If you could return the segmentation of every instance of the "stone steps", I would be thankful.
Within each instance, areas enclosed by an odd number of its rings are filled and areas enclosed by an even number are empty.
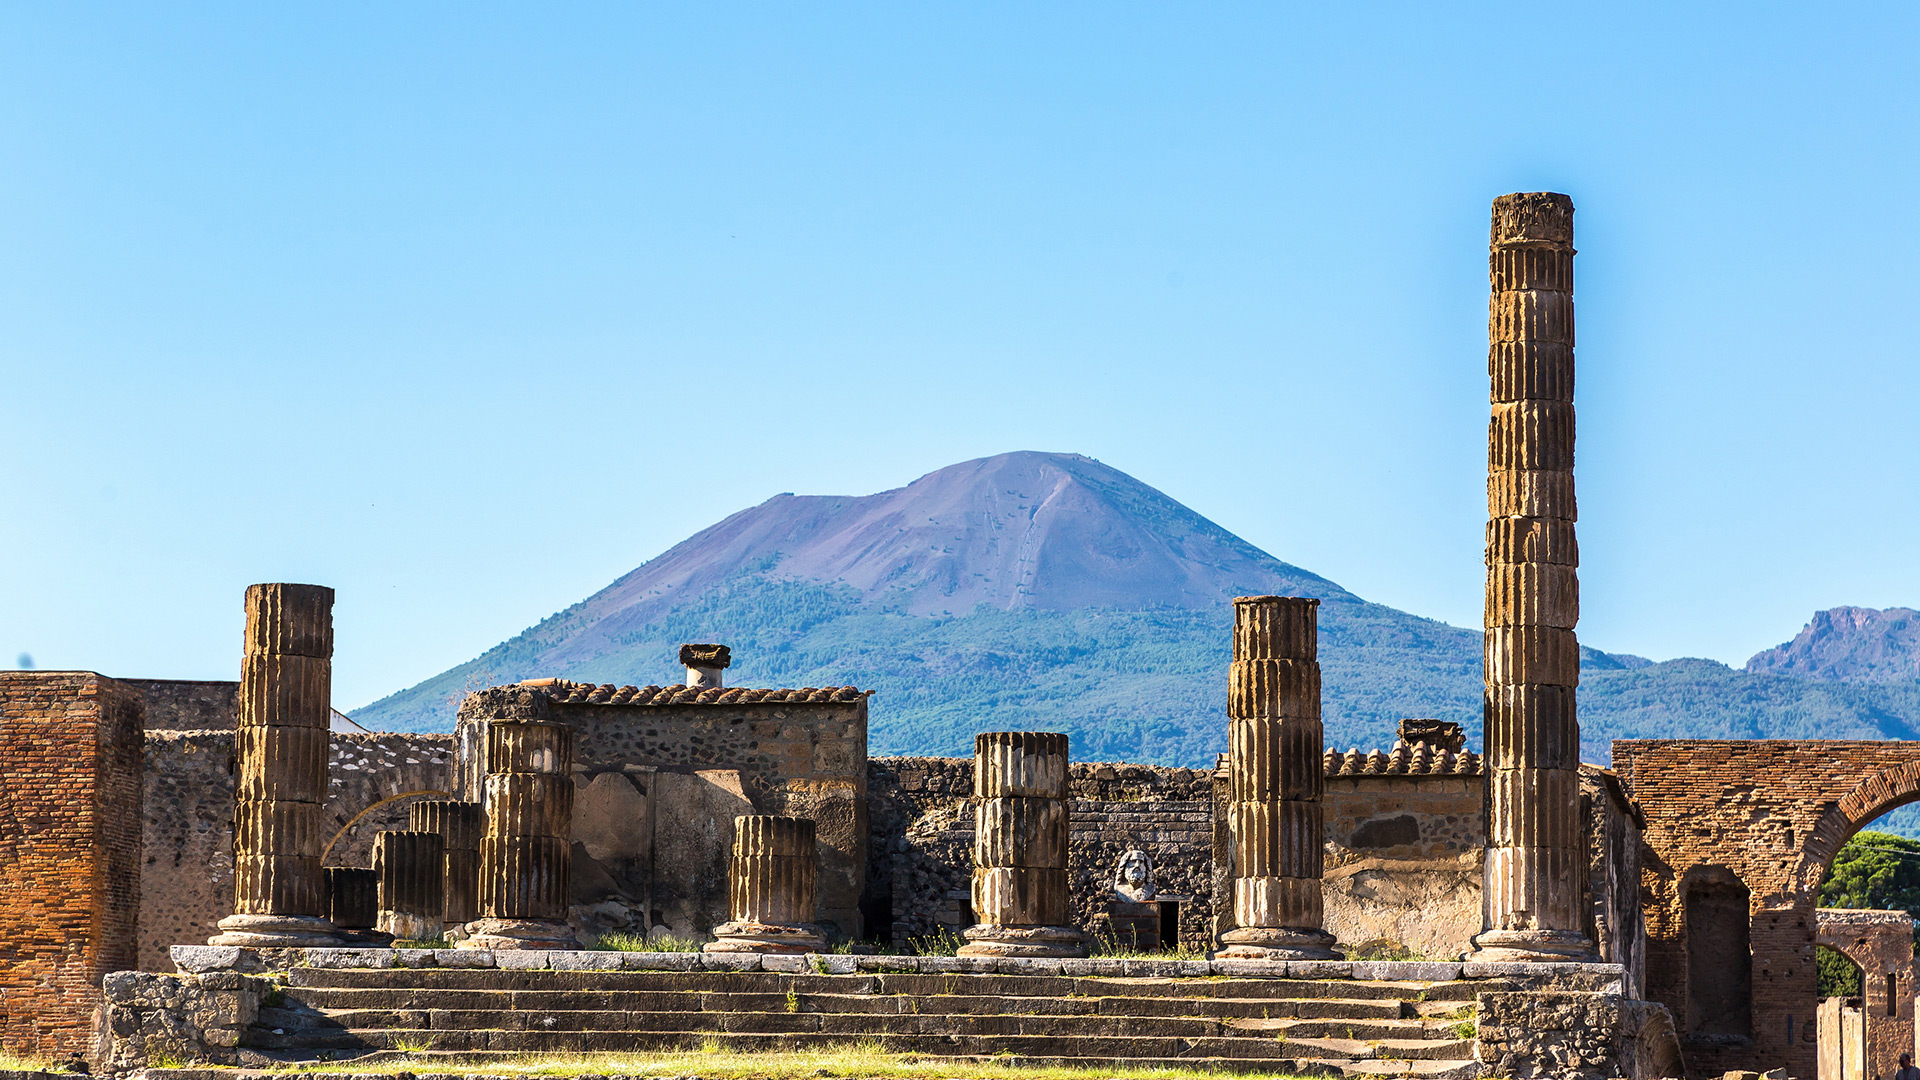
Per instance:
[[[791,1052],[875,1044],[889,1052],[952,1059],[1004,1059],[1131,1066],[1207,1062],[1231,1069],[1449,1078],[1474,1075],[1473,1039],[1460,1037],[1458,1019],[1489,980],[1424,982],[1268,977],[1127,977],[859,971],[846,973],[705,970],[382,968],[293,968],[278,998],[249,1030],[243,1044],[252,1051],[288,1058],[366,1054],[369,1063],[395,1054],[457,1057],[475,1064],[522,1054],[682,1051],[711,1046],[746,1053]]]

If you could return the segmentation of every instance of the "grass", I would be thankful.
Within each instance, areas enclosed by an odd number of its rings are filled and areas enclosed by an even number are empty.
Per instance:
[[[1090,957],[1121,959],[1198,960],[1207,960],[1207,951],[1186,945],[1170,950],[1154,950],[1139,948],[1119,940],[1096,937],[1089,952]]]
[[[908,941],[909,950],[912,954],[922,956],[953,956],[957,954],[957,950],[966,943],[965,939],[949,930],[942,928],[929,935],[910,937]]]
[[[438,939],[422,940],[399,939],[392,942],[392,948],[399,949],[427,949],[442,950],[454,948],[453,943],[443,937]]]
[[[865,1080],[1214,1080],[1227,1074],[1196,1068],[1053,1067],[1022,1064],[1017,1057],[974,1062],[887,1052],[879,1040],[864,1040],[812,1051],[781,1053],[728,1051],[721,1039],[708,1037],[692,1050],[642,1054],[521,1055],[511,1059],[464,1063],[455,1058],[416,1059],[401,1057],[376,1062],[354,1061],[309,1064],[273,1071],[282,1075],[415,1072],[538,1077],[600,1076],[699,1077],[703,1080],[816,1080],[821,1077],[844,1077]],[[1290,1077],[1294,1074],[1270,1072],[1230,1074],[1244,1080]]]
[[[1464,1040],[1473,1040],[1477,1038],[1477,1024],[1469,1019],[1458,1023],[1454,1027],[1454,1032],[1457,1038]]]
[[[22,1055],[0,1049],[0,1071],[63,1071],[65,1067],[45,1059]]]
[[[697,940],[662,936],[652,937],[640,934],[616,932],[603,935],[590,946],[591,950],[626,952],[699,952],[703,944]]]

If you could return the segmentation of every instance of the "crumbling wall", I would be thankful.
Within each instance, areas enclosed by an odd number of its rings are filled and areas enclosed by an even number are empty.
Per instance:
[[[1329,776],[1323,797],[1326,856],[1323,884],[1325,927],[1351,956],[1459,959],[1482,928],[1482,861],[1486,841],[1484,776],[1476,775],[1389,775]]]
[[[174,944],[201,944],[217,932],[216,923],[233,911],[233,866],[234,760],[232,731],[149,731],[145,737],[143,853],[137,967],[149,971],[171,970],[168,948]],[[325,864],[371,866],[372,836],[381,829],[405,829],[407,805],[418,798],[441,797],[451,787],[452,736],[422,734],[335,734],[329,738],[329,795],[323,818],[334,841]]]
[[[1180,898],[1179,939],[1184,946],[1207,948],[1211,939],[1213,914],[1211,774],[1206,771],[1119,763],[1073,763],[1069,768],[1070,818],[1069,878],[1076,924],[1088,928],[1110,899],[1112,876],[1122,854],[1137,847],[1153,856],[1157,889]],[[957,934],[974,921],[969,896],[974,831],[971,758],[875,758],[869,764],[870,886],[865,902],[870,911],[888,913],[893,929],[889,939],[899,945],[941,933]]]
[[[1644,816],[1641,905],[1646,920],[1645,995],[1667,1005],[1679,1027],[1691,1076],[1785,1068],[1794,1076],[1815,1076],[1817,1021],[1814,906],[1818,886],[1838,849],[1853,833],[1889,810],[1920,797],[1920,742],[1813,740],[1618,740],[1613,745],[1613,767]],[[1702,1016],[1695,1004],[1713,1001],[1715,987],[1690,985],[1687,894],[1706,875],[1721,875],[1745,888],[1750,896],[1748,955],[1727,960],[1749,968],[1751,1034],[1741,1035],[1698,1030]],[[1723,965],[1702,969],[1701,978],[1718,980],[1736,974]]]
[[[233,731],[237,725],[239,683],[235,681],[205,680],[123,679],[119,681],[140,693],[145,703],[145,727],[146,731]]]
[[[0,1047],[34,1055],[77,1054],[95,1057],[96,1017],[104,975],[136,963],[135,939],[140,899],[142,699],[134,690],[92,672],[0,672]]]

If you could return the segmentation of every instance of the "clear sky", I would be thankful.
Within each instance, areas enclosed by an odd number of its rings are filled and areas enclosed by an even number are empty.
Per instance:
[[[779,492],[869,494],[955,461],[1021,448],[1082,452],[1134,474],[1273,553],[1374,600],[1469,627],[1481,618],[1487,206],[1509,190],[1562,190],[1577,203],[1583,641],[1609,650],[1742,661],[1835,604],[1920,606],[1920,387],[1914,336],[1918,9],[1914,5],[944,5],[16,4],[0,5],[0,445],[8,496],[0,522],[0,659],[138,677],[235,678],[245,584],[288,579],[337,587],[336,703],[351,708],[473,656],[715,521]]]

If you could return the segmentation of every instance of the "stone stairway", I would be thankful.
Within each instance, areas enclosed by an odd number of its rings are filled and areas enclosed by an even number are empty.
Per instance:
[[[958,973],[707,971],[295,968],[243,1038],[244,1045],[281,1059],[367,1057],[368,1064],[402,1054],[476,1062],[522,1054],[683,1050],[711,1046],[742,1052],[819,1049],[855,1043],[943,1058],[1098,1066],[1178,1064],[1241,1071],[1440,1077],[1474,1076],[1474,994],[1491,988],[1486,980],[1407,981],[1249,977],[1112,977]]]

